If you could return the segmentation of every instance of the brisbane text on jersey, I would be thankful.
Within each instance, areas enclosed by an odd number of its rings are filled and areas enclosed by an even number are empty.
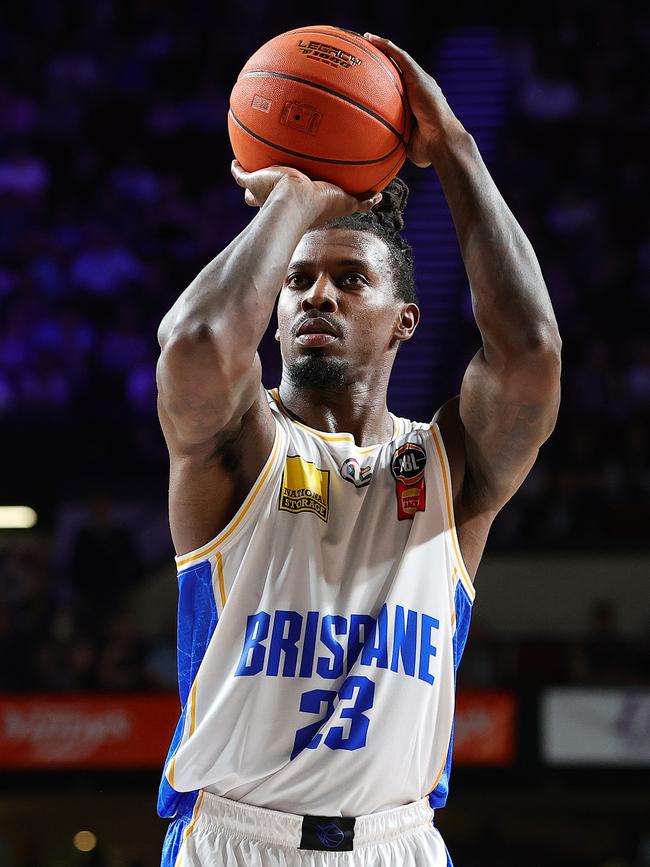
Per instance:
[[[235,676],[250,676],[261,674],[272,677],[310,677],[317,675],[325,679],[338,679],[358,662],[363,666],[392,670],[433,685],[435,678],[430,666],[437,653],[434,637],[440,626],[439,619],[401,606],[384,604],[377,618],[367,614],[336,615],[310,611],[305,614],[292,610],[260,611],[248,616],[242,652]]]

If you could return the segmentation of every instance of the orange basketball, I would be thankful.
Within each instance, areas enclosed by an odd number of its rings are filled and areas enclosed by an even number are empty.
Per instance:
[[[265,43],[245,64],[231,93],[228,129],[234,155],[247,172],[273,165],[287,165],[298,169],[313,179],[331,182],[354,195],[383,189],[402,167],[411,130],[411,114],[399,70],[390,58],[356,33],[327,25],[316,25],[286,32]]]

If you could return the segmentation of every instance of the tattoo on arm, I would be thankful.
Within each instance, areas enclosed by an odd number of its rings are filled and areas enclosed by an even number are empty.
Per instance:
[[[487,437],[483,440],[480,450],[468,430],[468,458],[474,481],[483,480],[483,484],[477,487],[484,490],[484,485],[491,489],[518,487],[534,462],[540,446],[550,433],[554,424],[557,406],[553,412],[546,404],[526,404],[518,402],[508,402],[497,404],[491,412],[481,414],[478,400],[473,407],[473,429],[487,432]]]

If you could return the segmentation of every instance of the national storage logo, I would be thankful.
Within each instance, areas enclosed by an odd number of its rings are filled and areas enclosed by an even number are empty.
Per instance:
[[[293,513],[306,512],[311,512],[319,517],[322,521],[327,522],[329,513],[329,470],[321,470],[314,464],[298,456],[288,456],[285,463],[280,494],[279,509]]]

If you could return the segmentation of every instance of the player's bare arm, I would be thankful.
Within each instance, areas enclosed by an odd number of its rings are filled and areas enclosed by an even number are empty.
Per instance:
[[[228,522],[242,502],[269,455],[274,437],[274,424],[261,383],[261,366],[257,348],[267,327],[291,257],[299,240],[309,227],[336,216],[370,208],[380,197],[360,201],[330,184],[314,183],[296,169],[273,167],[249,175],[235,162],[231,170],[238,184],[245,188],[245,203],[261,209],[237,238],[199,273],[164,317],[157,332],[161,351],[157,367],[159,417],[170,454],[170,527],[177,554],[190,551],[214,537]]]
[[[400,67],[417,123],[408,154],[419,167],[433,166],[437,172],[452,215],[470,285],[473,308],[483,344],[466,371],[458,398],[443,406],[436,416],[449,454],[460,545],[471,576],[475,574],[493,517],[518,489],[534,463],[539,449],[555,427],[560,395],[560,336],[548,293],[534,249],[496,187],[471,136],[454,115],[437,83],[405,52],[387,40],[368,35],[371,41],[393,58]]]

